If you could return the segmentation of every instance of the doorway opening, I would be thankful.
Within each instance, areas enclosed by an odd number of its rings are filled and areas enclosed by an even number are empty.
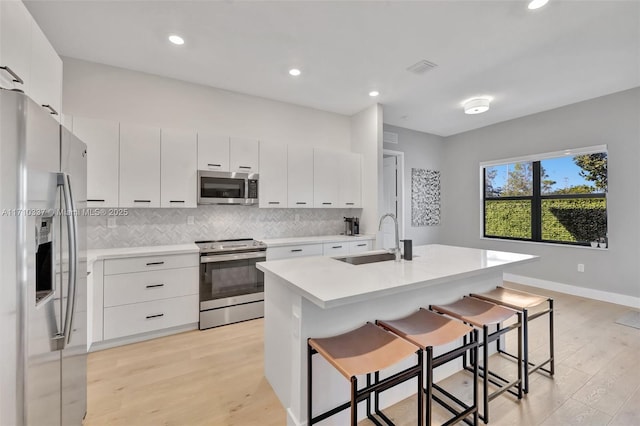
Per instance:
[[[383,210],[380,214],[392,213],[396,216],[398,223],[399,238],[403,239],[405,234],[404,205],[404,152],[383,149]],[[391,248],[395,246],[394,231],[394,222],[388,219],[384,223],[382,229],[382,242],[383,248]]]

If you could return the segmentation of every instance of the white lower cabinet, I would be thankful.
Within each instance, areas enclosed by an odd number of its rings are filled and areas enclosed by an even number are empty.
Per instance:
[[[336,256],[349,254],[349,242],[332,242],[330,243],[323,243],[323,254],[326,256]]]
[[[312,256],[321,256],[323,253],[323,244],[297,244],[299,245],[294,245],[275,247],[267,249],[267,260],[274,260],[299,257]]]
[[[195,294],[187,296],[105,308],[104,313],[104,339],[113,339],[197,322],[199,317],[198,304],[199,295]]]
[[[348,250],[350,254],[359,253],[373,250],[373,244],[372,240],[359,240],[357,241],[352,241],[348,242]]]
[[[99,261],[94,264],[94,285],[101,282],[102,288],[94,287],[94,310],[101,310],[101,324],[94,323],[93,335],[95,341],[116,339],[135,336],[141,333],[147,333],[197,323],[199,319],[199,253],[137,256]],[[102,297],[95,299],[99,291]],[[94,313],[93,318],[99,317]],[[99,324],[101,329],[96,330]]]

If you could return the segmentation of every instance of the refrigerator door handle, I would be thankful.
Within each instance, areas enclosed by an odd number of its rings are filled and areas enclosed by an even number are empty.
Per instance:
[[[69,271],[68,272],[67,295],[67,302],[64,320],[64,326],[62,335],[64,339],[63,347],[70,342],[72,327],[72,322],[75,309],[76,287],[77,264],[76,215],[75,206],[72,193],[70,179],[69,175],[62,173],[58,173],[58,185],[62,186],[64,202],[64,210],[63,214],[66,216],[68,244],[69,251],[68,256]]]

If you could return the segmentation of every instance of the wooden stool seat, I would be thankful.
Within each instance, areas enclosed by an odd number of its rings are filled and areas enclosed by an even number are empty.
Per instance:
[[[473,292],[470,296],[509,307],[513,309],[520,310],[526,309],[538,306],[548,301],[548,297],[502,287],[498,287],[488,292],[477,294]]]
[[[347,379],[358,375],[362,375],[385,369],[415,354],[418,348],[412,344],[394,335],[371,323],[367,323],[358,329],[339,335],[326,338],[309,338],[309,345],[319,353]]]
[[[408,380],[417,379],[417,413],[416,424],[420,426],[424,425],[424,403],[422,395],[423,385],[423,361],[422,350],[417,346],[372,323],[367,323],[361,327],[337,336],[322,338],[308,338],[307,343],[307,425],[314,425],[350,407],[350,426],[356,426],[358,419],[358,403],[366,400],[366,415],[374,424],[382,426],[376,415],[388,425],[395,425],[379,408],[379,394]],[[332,366],[350,382],[351,392],[350,401],[314,416],[313,411],[313,363],[312,358],[314,354],[319,354]],[[412,356],[417,355],[416,364],[380,380],[380,372]],[[362,388],[358,384],[358,375],[366,375],[366,385]],[[373,395],[375,405],[375,415],[371,411],[371,399]],[[372,374],[376,375],[375,380],[371,382]]]
[[[487,292],[476,294],[472,292],[471,297],[494,303],[520,311],[523,317],[523,344],[525,373],[524,382],[524,392],[529,393],[529,375],[534,372],[539,370],[553,376],[555,371],[554,348],[554,317],[553,299],[548,297],[499,286],[496,288]],[[537,363],[529,362],[529,337],[528,324],[529,322],[548,313],[549,327],[549,357],[545,360]],[[534,308],[544,303],[548,303],[546,309],[537,309],[535,313],[529,314],[529,308]],[[515,359],[514,355],[501,348],[498,343],[498,351]],[[544,367],[548,364],[548,368]]]
[[[473,399],[470,404],[463,401],[458,397],[434,382],[434,369],[461,357],[466,358],[467,352],[475,359],[478,355],[478,331],[472,326],[425,309],[421,307],[419,310],[403,318],[394,320],[376,320],[377,324],[419,347],[425,352],[425,358],[426,386],[424,390],[427,397],[426,410],[427,414],[426,425],[431,426],[432,412],[431,404],[434,400],[455,416],[447,420],[444,424],[449,425],[462,421],[472,426],[477,425],[479,416],[478,411],[478,393],[477,389],[478,369],[476,364],[473,370]],[[457,340],[463,340],[462,344],[438,356],[434,356],[434,347],[451,343]],[[473,421],[468,420],[468,416],[473,416]],[[440,392],[440,394],[434,394],[434,389]],[[453,407],[449,401],[457,405]]]
[[[508,392],[514,395],[520,400],[522,396],[523,381],[522,372],[522,334],[523,312],[475,298],[466,297],[446,305],[432,305],[430,309],[473,325],[482,330],[482,341],[480,345],[482,349],[482,364],[478,366],[479,359],[472,359],[473,369],[480,369],[480,374],[482,378],[483,394],[483,411],[479,416],[485,423],[489,423],[489,402],[504,392]],[[499,340],[501,336],[512,330],[516,330],[518,339],[517,372],[517,380],[510,381],[491,371],[488,366],[489,360],[489,343]],[[517,321],[501,329],[501,323],[515,315],[517,316]],[[489,393],[489,383],[496,385],[499,389]],[[489,326],[496,326],[496,332],[489,332]],[[466,370],[471,369],[466,365],[466,360],[463,356],[463,365]]]
[[[466,297],[455,302],[445,305],[432,305],[433,310],[444,313],[453,317],[481,328],[486,325],[498,324],[510,318],[518,312],[515,310],[473,298]]]
[[[443,345],[449,343],[465,336],[473,331],[473,327],[466,325],[463,323],[421,308],[420,310],[404,318],[395,320],[385,321],[380,320],[376,322],[381,326],[391,331],[424,350],[429,346],[433,347]]]

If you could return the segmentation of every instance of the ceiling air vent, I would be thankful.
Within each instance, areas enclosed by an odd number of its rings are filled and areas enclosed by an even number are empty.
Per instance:
[[[422,60],[412,65],[407,68],[407,71],[417,74],[422,74],[438,66],[437,64],[430,62],[426,60]]]
[[[393,132],[384,131],[383,134],[383,142],[386,143],[398,144],[398,134]]]

